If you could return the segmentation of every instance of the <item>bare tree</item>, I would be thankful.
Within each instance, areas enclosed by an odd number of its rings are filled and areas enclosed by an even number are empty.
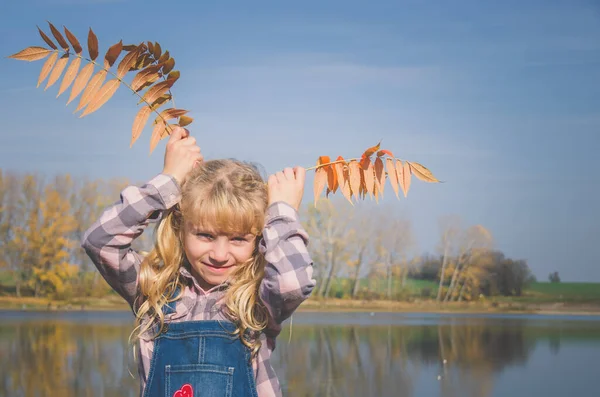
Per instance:
[[[442,261],[439,284],[436,300],[441,301],[443,286],[445,279],[445,273],[449,258],[452,254],[452,251],[456,243],[456,239],[459,234],[460,228],[460,218],[457,216],[447,216],[439,219],[439,227],[441,231],[441,237],[439,249],[441,251]]]
[[[317,295],[323,297],[329,296],[333,280],[337,275],[343,263],[349,259],[349,251],[352,247],[347,243],[353,232],[351,226],[353,207],[340,201],[326,200],[317,201],[317,206],[308,205],[305,227],[310,235],[312,243],[308,246],[316,263],[316,278],[322,280],[317,290]]]

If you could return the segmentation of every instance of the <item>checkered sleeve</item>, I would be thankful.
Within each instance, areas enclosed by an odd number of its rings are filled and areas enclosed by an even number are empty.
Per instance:
[[[303,301],[309,297],[315,285],[313,277],[313,264],[307,248],[309,238],[307,233],[300,223],[297,211],[287,203],[278,202],[268,206],[263,238],[259,247],[266,259],[265,274],[260,286],[260,298],[270,312],[269,328],[279,332],[282,322],[286,320]]]
[[[107,208],[84,234],[81,245],[108,284],[132,306],[137,287],[137,276],[142,257],[131,248],[131,244],[146,228],[149,224],[157,222],[161,219],[163,211],[173,206],[179,201],[181,193],[178,184],[171,176],[164,174],[159,174],[140,187],[136,186],[128,186],[121,193],[119,201]]]

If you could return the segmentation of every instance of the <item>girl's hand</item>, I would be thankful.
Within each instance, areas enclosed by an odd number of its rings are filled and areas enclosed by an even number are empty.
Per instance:
[[[300,206],[304,190],[305,176],[306,170],[302,167],[295,167],[294,169],[288,168],[269,176],[268,181],[268,204],[270,205],[276,202],[281,201],[286,202],[298,211]]]
[[[196,141],[194,137],[189,136],[189,131],[181,127],[174,127],[166,146],[164,161],[163,173],[170,175],[176,179],[180,186],[184,183],[189,171],[198,163],[203,161],[203,155],[201,154],[200,147],[196,145]]]

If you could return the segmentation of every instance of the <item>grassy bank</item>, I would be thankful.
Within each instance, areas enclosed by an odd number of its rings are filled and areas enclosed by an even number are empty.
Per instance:
[[[440,303],[433,300],[415,300],[410,302],[402,301],[371,300],[321,299],[311,298],[301,305],[299,311],[367,311],[443,313],[536,313],[591,314],[600,315],[600,302],[527,302],[516,299],[503,301],[485,300],[474,302],[460,302]],[[88,311],[105,310],[130,311],[128,305],[119,297],[80,299],[64,301],[28,297],[24,298],[6,297],[0,297],[0,309],[8,310],[51,311],[58,310],[65,311],[77,311],[84,310]]]

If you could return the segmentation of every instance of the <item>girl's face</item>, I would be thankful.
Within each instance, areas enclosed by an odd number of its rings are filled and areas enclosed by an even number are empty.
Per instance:
[[[193,272],[202,288],[207,290],[226,281],[238,266],[250,259],[254,251],[255,239],[254,234],[238,235],[228,235],[194,225],[187,221],[184,228],[183,245],[186,256],[192,267]]]

